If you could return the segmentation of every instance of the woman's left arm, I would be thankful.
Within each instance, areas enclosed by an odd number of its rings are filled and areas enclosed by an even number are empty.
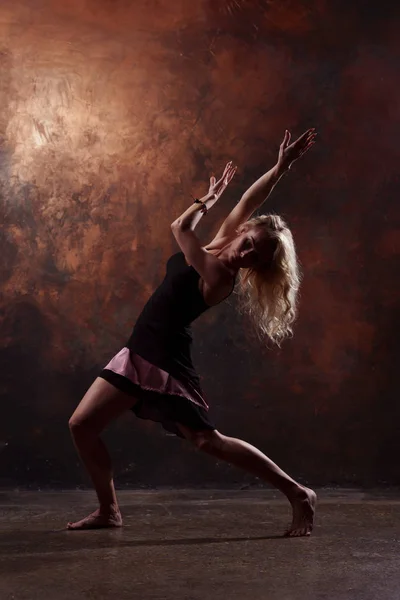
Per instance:
[[[221,260],[204,249],[194,231],[196,226],[205,212],[215,204],[225,190],[227,186],[232,179],[236,171],[231,162],[226,165],[223,175],[219,181],[216,181],[215,177],[210,177],[210,183],[209,192],[201,199],[201,203],[194,203],[179,217],[171,225],[171,230],[177,242],[185,256],[188,263],[193,266],[210,288],[216,287],[231,281],[232,275],[227,269]]]

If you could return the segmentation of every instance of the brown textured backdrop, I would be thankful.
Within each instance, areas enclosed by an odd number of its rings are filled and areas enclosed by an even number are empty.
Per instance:
[[[397,386],[399,288],[396,275],[400,248],[399,195],[399,20],[390,3],[309,1],[187,0],[69,0],[2,0],[0,11],[0,187],[1,209],[0,254],[0,367],[1,371],[0,484],[66,487],[88,483],[69,437],[68,418],[102,366],[122,347],[143,304],[162,277],[166,259],[177,248],[168,226],[190,202],[190,193],[204,193],[211,171],[219,172],[228,158],[241,167],[229,191],[197,231],[206,243],[247,186],[273,164],[285,127],[297,135],[311,125],[320,131],[318,143],[281,183],[264,209],[284,214],[293,229],[304,274],[300,311],[294,338],[280,350],[268,351],[247,340],[233,300],[207,313],[195,326],[194,357],[220,431],[252,441],[298,479],[316,484],[399,484],[399,406]],[[127,416],[105,432],[116,467],[117,486],[196,485],[254,485],[257,480],[192,451],[181,440],[164,435],[160,426]]]

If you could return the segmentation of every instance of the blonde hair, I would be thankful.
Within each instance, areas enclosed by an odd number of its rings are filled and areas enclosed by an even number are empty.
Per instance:
[[[292,235],[284,220],[280,216],[272,214],[255,217],[248,221],[238,229],[238,234],[254,228],[261,228],[265,231],[270,242],[271,253],[266,259],[253,267],[240,269],[238,275],[238,282],[235,292],[239,300],[239,311],[248,316],[253,329],[260,341],[270,340],[279,347],[284,339],[293,335],[292,325],[297,315],[298,292],[301,279],[300,267]]]

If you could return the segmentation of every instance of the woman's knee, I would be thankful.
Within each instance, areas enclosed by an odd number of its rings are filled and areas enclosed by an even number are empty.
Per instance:
[[[82,399],[69,420],[69,427],[73,435],[76,436],[92,433],[98,435],[113,421],[133,406],[136,402],[135,398],[128,395],[119,390],[102,378],[97,378]]]
[[[95,425],[91,422],[90,418],[83,418],[77,415],[73,414],[70,418],[68,423],[69,429],[73,437],[77,438],[81,436],[86,436],[90,434],[97,434]]]
[[[104,428],[104,423],[99,421],[99,416],[94,408],[91,410],[79,410],[79,405],[68,421],[69,430],[74,438],[83,437],[87,437],[91,435],[99,435]]]

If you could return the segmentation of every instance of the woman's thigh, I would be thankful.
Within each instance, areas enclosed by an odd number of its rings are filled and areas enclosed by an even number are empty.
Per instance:
[[[122,392],[103,378],[98,377],[86,392],[70,419],[69,424],[71,428],[86,426],[96,433],[100,433],[109,423],[134,406],[137,401],[134,397]]]

